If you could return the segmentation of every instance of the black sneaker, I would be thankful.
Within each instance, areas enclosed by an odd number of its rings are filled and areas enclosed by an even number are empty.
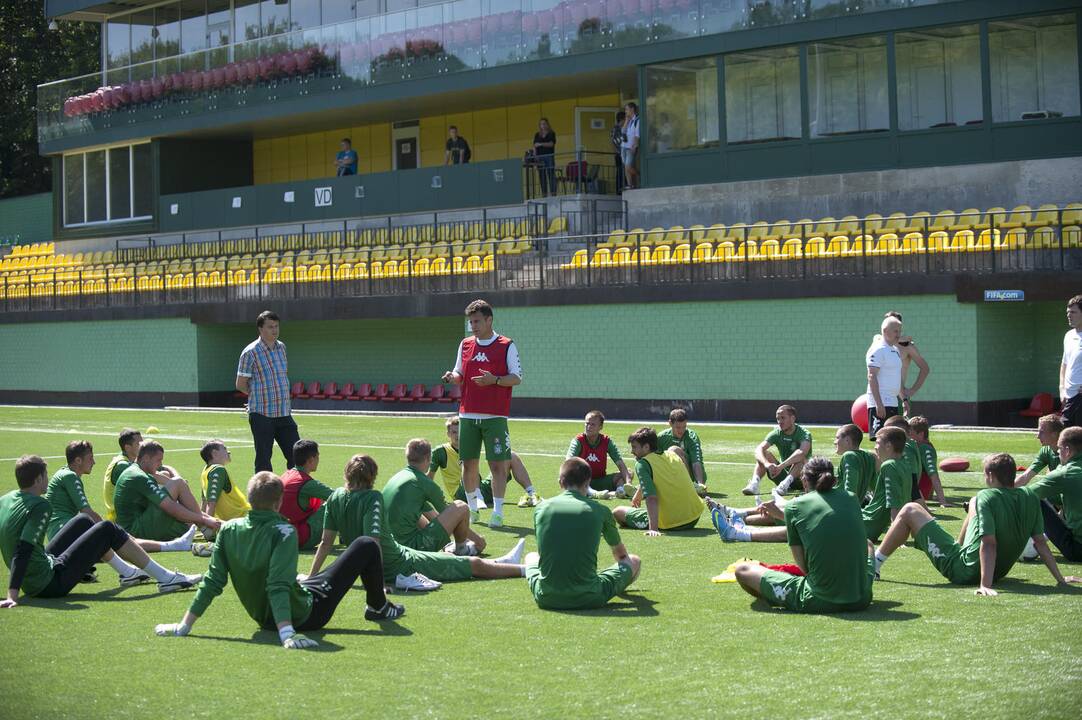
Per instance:
[[[98,578],[96,568],[92,568],[78,581],[81,583],[98,583]]]
[[[370,607],[366,607],[365,614],[365,619],[370,621],[393,620],[397,619],[405,614],[405,609],[403,605],[396,605],[388,600],[382,609],[376,611]]]

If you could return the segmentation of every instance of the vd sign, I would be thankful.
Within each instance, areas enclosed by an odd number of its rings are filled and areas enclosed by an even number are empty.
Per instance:
[[[332,187],[319,187],[314,189],[314,197],[315,207],[328,207],[332,205]]]

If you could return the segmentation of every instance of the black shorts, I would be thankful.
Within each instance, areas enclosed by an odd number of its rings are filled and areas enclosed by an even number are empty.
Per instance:
[[[1073,397],[1066,400],[1061,410],[1062,419],[1065,427],[1082,427],[1082,392],[1080,392]]]
[[[869,439],[874,442],[876,432],[882,427],[885,420],[893,416],[900,415],[900,408],[897,406],[884,408],[885,412],[885,418],[880,420],[876,413],[876,408],[868,406],[868,415]]]

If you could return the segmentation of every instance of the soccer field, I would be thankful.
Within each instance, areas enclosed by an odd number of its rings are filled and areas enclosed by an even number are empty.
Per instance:
[[[408,609],[401,622],[382,625],[363,621],[364,595],[358,590],[346,597],[327,630],[310,634],[322,644],[318,650],[286,652],[273,632],[258,631],[230,588],[217,599],[189,638],[158,638],[153,625],[178,621],[194,593],[157,596],[152,585],[118,591],[114,572],[101,565],[97,585],[81,585],[64,600],[33,600],[0,614],[2,718],[299,717],[554,717],[1049,718],[1077,718],[1082,697],[1082,590],[1059,590],[1042,564],[1019,564],[998,584],[999,598],[982,598],[947,584],[922,554],[907,547],[891,558],[869,611],[832,616],[801,616],[772,609],[731,585],[709,582],[730,563],[746,555],[769,563],[790,561],[784,544],[722,544],[704,513],[695,531],[647,539],[638,531],[621,532],[630,551],[643,557],[643,574],[627,593],[602,610],[560,613],[537,610],[524,580],[455,582],[432,594],[396,596]],[[224,438],[233,452],[232,477],[248,478],[254,457],[244,414],[0,407],[0,492],[14,489],[13,463],[24,452],[47,457],[50,474],[62,465],[64,444],[80,437],[94,442],[98,465],[86,481],[89,499],[100,511],[102,476],[120,428],[157,426],[167,458],[198,489],[200,444],[211,437]],[[357,451],[372,454],[380,465],[379,487],[404,464],[402,447],[412,436],[444,441],[442,419],[298,415],[301,435],[322,445],[318,479],[336,488],[346,460]],[[753,449],[768,427],[693,426],[701,436],[711,492],[740,507],[746,504],[739,491],[750,474]],[[511,421],[512,442],[544,497],[557,493],[556,470],[580,422]],[[1038,448],[1035,433],[932,432],[940,457],[963,455],[974,463],[992,451],[1007,451],[1026,465]],[[492,531],[479,525],[493,555],[503,554],[522,535],[533,551],[532,511],[514,507],[520,488],[510,486],[506,527]],[[968,498],[984,483],[978,472],[943,475],[949,497]],[[165,566],[202,572],[208,561],[185,552],[154,556]],[[608,422],[605,429],[626,455],[631,423]],[[831,455],[832,428],[814,428],[814,452]],[[949,531],[957,532],[964,512],[959,507],[942,512],[932,506]],[[1082,564],[1060,563],[1064,574],[1082,575]],[[301,553],[300,572],[307,572],[312,553]]]

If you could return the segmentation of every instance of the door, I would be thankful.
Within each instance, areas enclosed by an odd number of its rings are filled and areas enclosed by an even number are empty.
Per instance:
[[[395,139],[395,168],[400,170],[403,169],[415,169],[418,165],[418,145],[416,137],[400,137]]]

